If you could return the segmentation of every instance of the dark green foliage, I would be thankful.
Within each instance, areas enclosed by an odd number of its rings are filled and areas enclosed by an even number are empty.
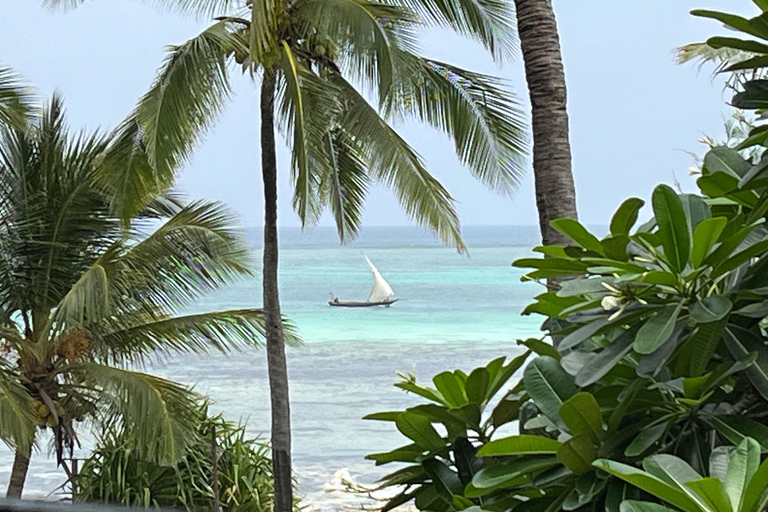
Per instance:
[[[737,148],[715,147],[706,155],[698,185],[702,195],[679,194],[666,184],[655,188],[650,203],[653,219],[636,227],[643,201],[634,197],[624,202],[610,222],[610,233],[601,239],[574,220],[560,218],[551,225],[570,239],[570,245],[536,247],[541,256],[518,260],[513,265],[529,270],[523,279],[542,282],[556,277],[563,285],[540,294],[524,313],[544,315],[544,337],[519,342],[530,350],[515,360],[516,367],[527,365],[506,388],[467,400],[470,377],[459,371],[436,376],[433,390],[409,381],[397,385],[433,402],[387,416],[415,443],[394,452],[372,456],[379,464],[398,461],[409,465],[382,479],[383,486],[403,485],[389,506],[414,498],[418,509],[439,512],[465,510],[554,512],[562,510],[584,512],[756,512],[765,510],[768,493],[768,426],[768,227],[768,160],[755,144],[766,144],[768,129],[759,127]],[[768,12],[751,20],[701,10],[696,12],[768,41]],[[745,109],[768,107],[768,82],[753,81],[744,83],[733,103]],[[734,43],[719,37],[709,43],[766,54],[755,42]],[[470,473],[455,455],[460,445],[477,470]],[[501,363],[493,362],[469,375],[489,373]],[[514,435],[503,437],[496,431],[505,424]],[[404,415],[417,431],[400,428]],[[751,146],[749,158],[739,151]],[[429,431],[429,443],[419,435]]]
[[[80,474],[75,481],[76,486],[75,500],[82,501],[122,504],[130,507],[153,508],[180,508],[197,511],[213,511],[212,461],[211,430],[215,426],[218,456],[218,472],[222,511],[266,512],[272,510],[273,482],[269,446],[260,440],[247,438],[244,426],[225,421],[221,416],[207,416],[207,404],[202,404],[194,420],[197,436],[189,448],[185,457],[175,465],[162,465],[142,455],[130,438],[132,433],[124,429],[108,429],[102,435],[92,455],[84,462]]]

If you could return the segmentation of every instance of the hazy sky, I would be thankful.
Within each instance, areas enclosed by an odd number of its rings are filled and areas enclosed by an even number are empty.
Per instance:
[[[574,170],[580,216],[584,222],[605,224],[617,205],[628,196],[648,197],[655,183],[679,180],[686,190],[695,186],[687,171],[693,160],[683,151],[703,151],[697,140],[703,133],[719,136],[723,134],[723,119],[727,112],[721,85],[710,81],[709,69],[698,73],[693,66],[676,66],[672,48],[724,32],[717,22],[689,17],[692,8],[711,8],[753,15],[757,9],[747,0],[554,0],[561,36],[568,87]],[[207,23],[160,11],[137,0],[93,0],[68,13],[45,10],[34,0],[2,0],[0,19],[0,64],[14,67],[47,96],[57,88],[65,95],[71,126],[110,129],[131,111],[138,97],[149,87],[169,44],[179,44],[203,29]],[[261,224],[262,208],[259,168],[257,91],[249,81],[235,74],[234,96],[222,117],[197,150],[193,163],[182,173],[179,185],[190,197],[222,200],[232,206],[249,226]],[[410,124],[400,128],[457,200],[463,224],[537,224],[531,169],[526,169],[524,184],[513,199],[496,196],[479,185],[457,162],[448,139],[429,129]],[[480,71],[499,74],[513,81],[516,93],[528,111],[521,61],[497,69],[479,47],[454,36],[433,31],[423,39],[426,55]],[[388,190],[376,189],[370,194],[363,220],[368,225],[403,224],[409,222]],[[299,224],[291,209],[286,150],[279,154],[281,169],[280,224]],[[327,215],[320,224],[331,224]]]

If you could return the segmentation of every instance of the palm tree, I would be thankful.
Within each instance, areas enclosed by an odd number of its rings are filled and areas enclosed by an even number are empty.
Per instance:
[[[533,154],[533,165],[537,204],[543,245],[561,244],[566,246],[569,239],[550,226],[550,221],[561,218],[577,219],[574,181],[572,176],[568,118],[566,106],[566,86],[556,20],[551,0],[514,0],[517,18],[517,24],[532,110]]]
[[[64,458],[77,445],[77,425],[121,425],[135,432],[135,445],[149,457],[167,463],[179,460],[197,435],[188,418],[195,414],[197,399],[187,387],[130,368],[152,356],[153,360],[175,352],[201,352],[211,349],[226,350],[257,346],[264,340],[264,319],[260,309],[183,314],[202,294],[219,289],[236,278],[249,274],[247,247],[231,226],[233,218],[217,204],[202,202],[185,203],[167,194],[149,201],[128,228],[113,212],[108,190],[99,175],[133,163],[124,159],[127,138],[114,136],[69,135],[60,98],[56,95],[38,117],[29,117],[25,130],[0,128],[0,343],[0,439],[16,449],[7,497],[21,497],[33,445],[39,429],[51,429],[57,461],[68,471]]]
[[[480,180],[493,189],[509,195],[519,183],[527,141],[516,101],[500,80],[418,55],[417,31],[426,26],[445,27],[478,40],[498,59],[514,54],[514,30],[507,1],[479,2],[468,0],[258,0],[164,0],[158,3],[197,14],[216,16],[217,23],[184,44],[173,47],[151,90],[141,100],[134,114],[155,180],[115,174],[114,181],[132,184],[119,202],[130,209],[131,198],[144,193],[142,186],[168,185],[175,171],[223,105],[229,91],[228,70],[233,59],[261,85],[261,165],[265,203],[263,270],[263,294],[272,413],[272,443],[277,512],[289,512],[292,506],[290,413],[287,368],[278,289],[277,172],[275,141],[275,120],[292,148],[293,204],[304,226],[314,224],[326,207],[332,212],[342,241],[354,238],[359,231],[363,201],[372,182],[390,187],[409,216],[460,250],[465,250],[452,196],[427,170],[419,155],[393,128],[390,121],[406,118],[419,120],[447,134],[453,140],[459,160]],[[48,5],[77,4],[82,0],[48,0]],[[370,93],[376,106],[367,101],[364,92]]]

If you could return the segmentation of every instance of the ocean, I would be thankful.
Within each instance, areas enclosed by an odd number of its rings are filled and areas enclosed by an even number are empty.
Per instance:
[[[420,400],[394,387],[398,372],[414,372],[421,383],[443,370],[468,370],[501,356],[513,357],[522,351],[515,341],[538,335],[541,318],[520,316],[520,312],[542,288],[534,283],[521,283],[522,271],[511,267],[512,260],[530,255],[539,238],[537,227],[468,227],[463,230],[470,254],[462,256],[416,227],[366,227],[357,241],[341,247],[332,228],[281,229],[280,288],[283,312],[292,322],[305,342],[303,347],[289,349],[288,358],[292,405],[294,465],[302,498],[316,510],[334,510],[344,507],[359,507],[361,499],[342,492],[324,490],[337,470],[345,469],[361,484],[370,485],[392,468],[377,467],[363,456],[407,444],[391,423],[361,420],[362,416],[379,411],[402,409]],[[229,354],[175,357],[149,368],[158,374],[191,385],[211,398],[213,410],[234,421],[247,421],[249,433],[269,439],[269,403],[265,352],[259,349]],[[261,305],[260,275],[243,280],[194,304],[197,311],[252,307]],[[390,308],[331,308],[327,303],[330,291],[342,300],[366,300],[373,280],[363,256],[370,257],[400,300]],[[24,497],[55,497],[54,490],[64,482],[63,472],[57,470],[45,444],[33,457]],[[4,445],[0,449],[0,491],[6,488],[13,458]],[[260,232],[247,230],[257,268],[260,261]]]

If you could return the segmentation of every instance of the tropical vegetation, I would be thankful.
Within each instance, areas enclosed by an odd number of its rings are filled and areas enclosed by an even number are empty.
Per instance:
[[[142,451],[135,448],[137,443],[132,439],[132,431],[123,427],[110,427],[100,434],[94,451],[84,462],[79,473],[73,480],[73,498],[78,501],[109,503],[142,508],[172,508],[193,511],[215,511],[215,494],[219,497],[219,510],[230,511],[266,512],[272,510],[274,488],[268,443],[247,437],[244,426],[225,421],[221,415],[211,416],[206,402],[200,402],[195,416],[187,419],[194,423],[198,435],[184,457],[175,466],[163,465],[146,457]],[[215,477],[218,485],[212,484]]]
[[[164,0],[159,4],[217,19],[216,23],[186,43],[173,47],[152,88],[140,101],[126,130],[146,150],[148,167],[116,177],[125,193],[121,203],[131,212],[134,201],[168,185],[198,139],[224,105],[229,92],[229,69],[235,63],[255,80],[260,80],[261,166],[265,204],[263,263],[263,299],[272,408],[272,446],[278,512],[287,512],[291,506],[291,444],[289,390],[278,286],[276,119],[292,150],[293,205],[303,225],[312,225],[327,208],[333,214],[342,241],[356,237],[360,227],[363,202],[369,187],[376,182],[394,191],[405,211],[416,221],[462,251],[464,247],[452,196],[428,171],[420,156],[395,130],[390,121],[406,118],[420,121],[450,136],[460,161],[483,183],[502,193],[511,193],[519,183],[526,140],[518,105],[501,80],[420,56],[417,37],[424,27],[443,27],[479,41],[497,60],[514,55],[514,28],[507,1],[479,2],[432,0],[375,1],[365,0],[237,1],[195,0]],[[50,5],[79,4],[81,0],[47,0]]]
[[[428,401],[413,407],[371,415],[368,419],[391,422],[409,441],[402,447],[368,456],[378,464],[405,464],[382,479],[382,486],[398,489],[385,510],[413,499],[417,508],[430,511],[485,510],[493,511],[760,512],[768,506],[768,341],[768,229],[765,225],[768,212],[768,129],[760,122],[736,147],[716,146],[704,156],[697,194],[683,194],[664,184],[655,188],[650,203],[652,219],[638,224],[644,201],[638,197],[626,200],[612,217],[607,235],[596,235],[573,219],[563,218],[550,223],[569,243],[536,247],[537,257],[520,259],[513,264],[526,270],[525,281],[560,280],[557,289],[546,289],[523,313],[543,315],[543,338],[518,341],[525,352],[507,363],[502,358],[467,373],[458,370],[435,375],[432,386],[420,385],[410,376],[396,385]],[[726,67],[726,71],[768,68],[768,46],[754,39],[710,38],[708,45],[748,50],[755,55]],[[697,15],[718,19],[733,29],[768,41],[768,4],[756,1],[763,13],[752,19],[708,11],[693,11]],[[732,102],[738,108],[759,113],[768,105],[768,89],[763,78],[747,74]],[[522,375],[516,383],[511,380],[519,369]]]
[[[226,351],[262,345],[264,338],[264,316],[260,309],[208,312],[190,312],[196,299],[251,273],[247,247],[236,229],[234,218],[217,203],[186,202],[166,192],[147,199],[127,225],[117,213],[110,175],[138,163],[126,156],[126,144],[121,131],[109,135],[69,133],[60,96],[54,96],[47,106],[26,116],[23,127],[3,126],[0,130],[0,363],[0,438],[16,450],[8,497],[21,497],[33,445],[42,438],[40,431],[51,430],[52,451],[66,471],[81,428],[121,427],[130,430],[136,445],[149,459],[171,464],[183,458],[199,437],[194,425],[187,420],[197,412],[197,395],[180,385],[135,369],[150,358],[156,360],[177,352]]]

